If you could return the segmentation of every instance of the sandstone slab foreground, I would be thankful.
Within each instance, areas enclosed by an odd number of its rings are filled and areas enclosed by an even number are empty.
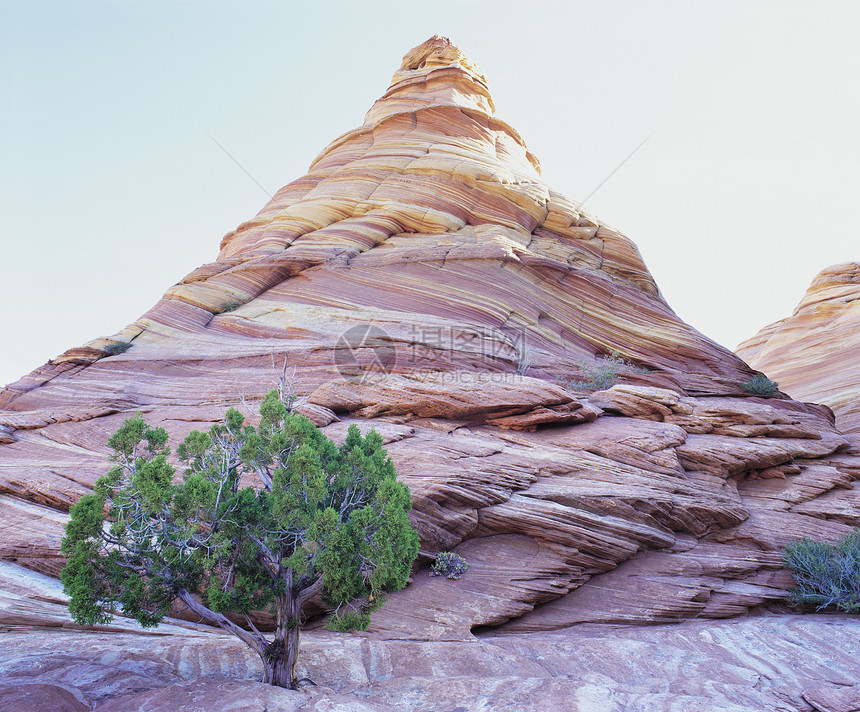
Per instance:
[[[0,581],[31,615],[29,625],[10,616],[8,603],[0,608],[4,645],[0,655],[0,709],[22,712],[150,711],[323,712],[425,712],[517,709],[529,712],[625,712],[632,710],[723,712],[849,712],[857,708],[860,649],[860,624],[846,615],[788,615],[749,617],[730,621],[696,621],[658,627],[587,625],[552,632],[482,635],[468,641],[391,640],[374,634],[350,635],[313,631],[305,635],[300,675],[315,682],[295,692],[261,684],[259,659],[235,638],[204,626],[169,624],[149,632],[119,618],[111,631],[78,631],[63,612],[61,592],[55,580],[0,563]],[[25,579],[30,583],[26,591],[15,587]]]

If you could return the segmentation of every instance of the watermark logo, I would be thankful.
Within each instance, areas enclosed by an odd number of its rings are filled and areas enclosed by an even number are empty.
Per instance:
[[[346,378],[357,378],[361,381],[381,378],[393,372],[397,360],[396,349],[389,335],[381,328],[371,325],[357,325],[347,330],[338,338],[334,354],[335,365],[339,374]]]
[[[521,377],[527,374],[531,366],[531,354],[526,345],[526,333],[524,328],[462,327],[441,327],[437,325],[403,325],[394,337],[378,325],[358,324],[339,335],[334,351],[334,364],[340,376],[359,382],[384,380],[393,373],[410,374],[414,377],[438,378],[438,373],[476,372],[499,373]]]

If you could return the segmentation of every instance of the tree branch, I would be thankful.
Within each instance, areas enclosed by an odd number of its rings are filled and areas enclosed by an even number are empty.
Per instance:
[[[324,581],[323,577],[321,575],[309,586],[300,591],[296,598],[300,610],[307,601],[322,590]]]
[[[179,589],[176,596],[192,611],[197,615],[215,625],[235,635],[263,658],[268,642],[255,628],[256,635],[249,632],[235,624],[223,615],[211,610],[200,602],[186,589]]]

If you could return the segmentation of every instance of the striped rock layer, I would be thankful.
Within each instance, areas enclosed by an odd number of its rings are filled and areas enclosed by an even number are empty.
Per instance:
[[[589,626],[547,633],[484,635],[468,644],[457,641],[384,640],[372,635],[348,635],[315,631],[304,633],[298,674],[317,683],[295,691],[260,683],[260,659],[235,637],[192,624],[143,629],[130,622],[118,622],[111,631],[76,631],[68,622],[57,583],[46,585],[45,578],[33,574],[28,582],[41,596],[8,617],[0,610],[5,644],[0,652],[0,709],[13,711],[104,712],[199,710],[278,710],[282,712],[436,712],[440,710],[494,710],[590,712],[658,711],[783,712],[850,712],[860,705],[857,625],[846,616],[815,615],[761,616],[729,621],[693,621],[661,628]],[[0,563],[0,582],[15,589],[16,566]],[[21,625],[28,617],[43,625],[34,631]]]
[[[303,176],[281,189],[259,214],[224,237],[218,257],[173,286],[151,310],[118,334],[70,350],[0,392],[0,518],[5,524],[0,557],[55,576],[63,565],[58,549],[67,510],[108,467],[106,441],[128,415],[140,410],[153,425],[165,425],[176,444],[189,430],[217,423],[228,406],[243,402],[249,413],[282,374],[290,374],[301,411],[338,441],[351,423],[378,428],[414,500],[413,521],[422,538],[422,566],[441,550],[455,550],[470,560],[470,571],[457,582],[429,577],[424,569],[374,617],[378,636],[467,640],[476,628],[505,625],[518,634],[588,622],[657,622],[734,616],[783,598],[792,579],[781,569],[780,546],[801,535],[833,539],[858,522],[852,487],[860,462],[825,407],[798,403],[784,396],[752,397],[741,386],[754,372],[743,361],[681,321],[662,298],[635,245],[547,186],[519,134],[493,115],[492,101],[482,72],[446,39],[436,36],[408,53],[387,92],[369,111],[363,125],[327,146]]]
[[[796,398],[825,404],[831,407],[843,432],[860,435],[860,322],[860,263],[852,262],[829,266],[817,275],[791,316],[769,325],[739,345],[737,352],[751,364],[778,380],[782,389]]]

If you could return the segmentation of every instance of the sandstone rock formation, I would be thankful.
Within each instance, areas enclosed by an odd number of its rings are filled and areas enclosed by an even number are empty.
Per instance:
[[[294,369],[298,408],[337,440],[351,423],[378,428],[414,500],[413,520],[421,535],[423,564],[442,549],[466,555],[472,567],[461,580],[430,579],[423,570],[373,618],[376,638],[473,641],[474,631],[504,624],[510,634],[555,629],[583,622],[662,622],[734,616],[783,597],[792,580],[781,569],[780,546],[804,534],[832,540],[860,521],[851,486],[860,471],[860,457],[836,428],[829,409],[778,397],[751,397],[740,385],[754,373],[743,361],[681,321],[663,299],[634,244],[543,183],[537,161],[514,130],[496,117],[485,79],[476,66],[445,38],[434,37],[407,54],[388,91],[369,111],[363,125],[327,146],[305,175],[280,190],[258,215],[224,237],[218,257],[173,286],[150,311],[118,334],[72,349],[0,392],[0,508],[5,526],[0,557],[52,575],[63,565],[57,550],[66,511],[107,467],[106,439],[128,415],[140,410],[152,424],[166,426],[176,443],[190,430],[218,421],[227,407],[242,401],[250,413],[285,367]],[[616,352],[636,368],[621,369],[616,385],[595,393],[576,384],[583,366]]]
[[[796,399],[823,403],[831,407],[836,415],[838,425],[843,432],[860,435],[860,303],[860,263],[852,262],[830,266],[817,275],[791,316],[765,327],[757,334],[738,346],[737,352],[752,365],[778,381],[782,389]]]

